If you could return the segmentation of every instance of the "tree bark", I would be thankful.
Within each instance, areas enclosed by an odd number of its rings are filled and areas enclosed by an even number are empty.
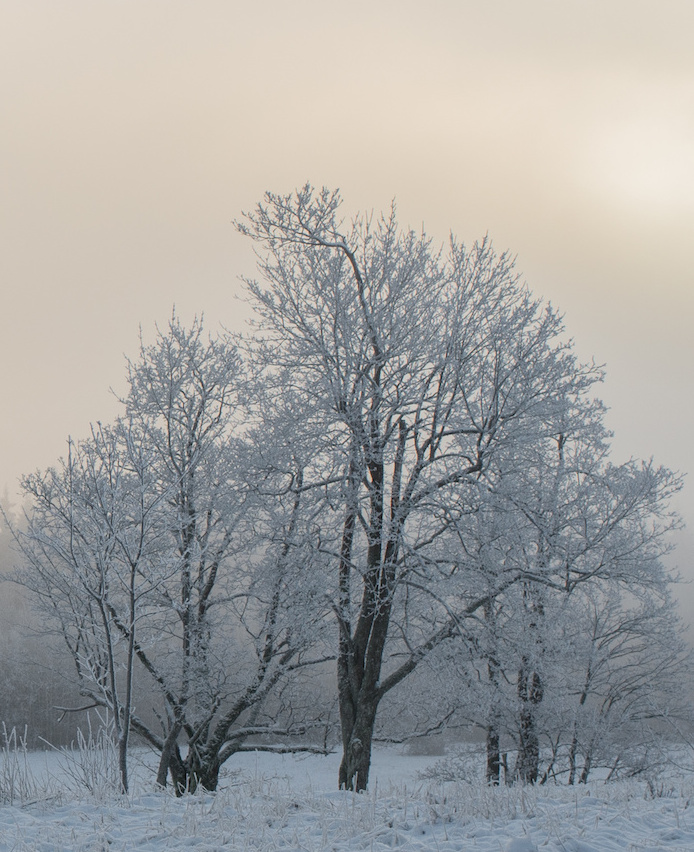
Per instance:
[[[576,770],[576,758],[578,747],[578,740],[576,730],[574,730],[568,756],[569,764],[569,768],[568,785],[573,786],[575,782]]]
[[[592,767],[592,748],[586,756],[583,768],[580,776],[579,783],[586,784]]]
[[[382,696],[378,688],[379,679],[390,614],[390,603],[383,601],[381,610],[375,618],[369,619],[371,628],[366,646],[362,646],[360,640],[363,615],[358,624],[354,639],[342,646],[338,661],[339,701],[343,748],[343,755],[338,778],[339,788],[360,792],[366,789],[368,784],[374,726],[379,702]]]
[[[187,776],[187,792],[194,793],[200,788],[209,792],[213,792],[217,789],[220,766],[217,756],[203,750],[192,748],[189,752],[186,762]]]
[[[519,716],[519,749],[514,773],[514,777],[521,782],[534,784],[537,780],[539,772],[539,763],[540,751],[536,725],[535,714],[536,707],[541,703],[543,696],[543,688],[539,674],[522,665],[518,674],[518,694],[521,704],[521,708]]]
[[[492,691],[491,704],[486,735],[486,779],[488,784],[498,786],[500,782],[501,759],[500,751],[499,716],[498,704],[499,700],[498,690],[499,686],[499,664],[495,653],[490,653],[487,662],[487,670],[490,687]],[[486,622],[493,627],[494,615],[494,608],[490,600],[483,607]]]
[[[372,740],[378,701],[373,695],[370,699],[360,701],[356,716],[346,738],[343,738],[343,754],[339,770],[339,788],[357,792],[364,791],[368,785],[371,759]]]
[[[368,784],[373,734],[377,710],[382,694],[378,686],[391,609],[391,601],[374,593],[375,587],[370,589],[367,581],[363,608],[353,637],[343,636],[338,657],[338,687],[343,749],[343,755],[338,778],[339,787],[358,792],[365,790]]]
[[[486,738],[486,779],[488,784],[497,787],[500,783],[501,758],[500,753],[500,739],[499,732],[492,723],[487,727]]]
[[[156,782],[161,787],[166,787],[170,768],[171,769],[172,781],[176,788],[176,781],[174,769],[172,767],[172,763],[177,745],[177,739],[181,729],[180,722],[175,724],[168,733],[161,749]]]

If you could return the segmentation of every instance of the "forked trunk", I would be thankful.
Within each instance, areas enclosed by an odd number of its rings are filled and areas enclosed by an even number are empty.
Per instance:
[[[360,701],[356,716],[350,726],[343,718],[343,755],[339,770],[339,788],[359,792],[364,791],[368,785],[371,757],[372,741],[378,701],[374,697]]]
[[[176,796],[180,796],[186,793],[195,793],[199,788],[213,793],[217,788],[219,779],[220,764],[217,756],[195,750],[191,750],[184,760],[176,743],[165,747],[160,760],[157,781],[160,786],[165,787],[169,772]]]
[[[220,766],[216,755],[212,755],[206,752],[193,749],[186,760],[187,766],[187,792],[194,793],[199,789],[210,792],[216,791],[219,779]]]
[[[176,791],[181,780],[181,772],[176,769],[177,762],[182,768],[182,762],[178,748],[177,740],[181,730],[181,723],[177,722],[170,730],[165,740],[161,751],[156,780],[157,784],[161,787],[166,787],[169,773],[171,771],[172,782]]]

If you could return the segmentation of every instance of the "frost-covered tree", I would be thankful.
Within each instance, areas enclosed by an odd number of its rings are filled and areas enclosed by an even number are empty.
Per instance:
[[[0,719],[10,733],[14,728],[22,737],[29,748],[40,748],[42,740],[48,740],[57,746],[69,743],[74,737],[74,732],[67,732],[64,726],[57,726],[55,707],[75,703],[76,691],[64,674],[70,670],[70,660],[64,652],[60,638],[48,642],[39,632],[43,622],[33,614],[27,590],[13,583],[11,579],[18,563],[18,555],[14,545],[12,530],[22,526],[20,507],[12,504],[6,491],[0,502],[0,670],[2,674],[2,688],[0,692]]]
[[[525,567],[497,565],[493,573],[480,576],[465,555],[466,519],[486,498],[487,480],[502,458],[513,460],[516,448],[545,434],[575,398],[587,392],[599,374],[578,364],[561,338],[561,319],[547,306],[532,298],[506,255],[497,255],[487,240],[469,249],[452,239],[447,252],[435,250],[426,236],[400,230],[394,212],[380,218],[359,215],[351,224],[341,221],[339,194],[305,187],[292,196],[269,195],[238,227],[257,244],[262,280],[248,282],[261,334],[254,356],[272,376],[282,371],[313,406],[331,443],[325,446],[316,470],[307,468],[304,481],[323,488],[334,521],[322,528],[321,550],[334,560],[331,604],[336,619],[339,645],[337,671],[343,754],[338,784],[361,791],[368,783],[372,738],[379,703],[438,645],[460,630],[461,622],[485,606],[503,588],[518,581]]]
[[[644,702],[661,707],[660,696],[666,694],[673,708],[683,706],[672,679],[665,690],[663,680],[678,660],[685,667],[676,614],[667,592],[672,580],[662,561],[669,548],[668,534],[679,522],[668,501],[681,482],[666,469],[632,461],[616,466],[609,461],[607,435],[601,425],[599,407],[587,408],[583,420],[563,421],[561,434],[517,448],[513,467],[505,466],[493,487],[493,498],[466,523],[468,559],[482,572],[517,570],[524,578],[483,608],[474,626],[469,623],[465,649],[459,649],[461,714],[487,731],[487,780],[499,783],[502,749],[515,752],[515,766],[507,766],[508,777],[532,783],[566,769],[571,780],[577,776],[578,728],[585,768],[589,771],[594,750],[586,740],[583,724],[593,720],[592,736],[606,755],[614,747],[623,766],[626,754],[618,750],[614,732],[628,725],[612,726],[625,704],[620,684],[625,677],[638,684],[638,698],[640,735],[630,737],[632,762],[647,732]],[[599,713],[596,708],[598,671],[614,684]],[[650,629],[655,639],[651,647],[640,647],[634,629],[639,624],[642,639]],[[598,650],[605,658],[597,664]],[[670,641],[655,641],[666,634]]]
[[[603,425],[600,404],[581,405],[568,410],[554,425],[555,432],[536,442],[527,442],[516,450],[513,473],[504,472],[493,486],[505,524],[497,523],[493,534],[499,536],[493,550],[503,549],[503,564],[513,563],[523,574],[520,596],[515,589],[503,599],[505,622],[521,625],[515,641],[517,662],[515,676],[518,748],[514,776],[529,783],[538,780],[540,746],[536,720],[543,703],[551,699],[541,669],[554,654],[557,637],[548,631],[548,623],[571,613],[565,600],[583,587],[606,583],[611,587],[662,591],[668,580],[661,561],[669,546],[667,535],[679,522],[669,507],[669,498],[681,486],[678,478],[666,469],[633,461],[616,466],[609,459],[609,437]],[[477,532],[481,553],[489,549],[493,531],[483,528]],[[510,628],[506,626],[499,641],[509,643]],[[498,613],[490,625],[495,628],[502,613]]]
[[[128,391],[123,400],[125,415],[111,428],[97,427],[89,440],[72,444],[68,457],[51,470],[25,478],[24,490],[32,500],[28,529],[18,537],[32,569],[21,579],[37,591],[45,610],[54,616],[71,651],[83,694],[113,712],[124,756],[129,730],[134,730],[160,753],[158,780],[164,785],[169,774],[177,791],[216,787],[220,766],[254,735],[279,732],[279,724],[261,717],[262,704],[283,679],[314,661],[306,653],[317,638],[304,627],[321,621],[310,617],[310,597],[297,595],[296,572],[310,567],[311,557],[303,552],[300,511],[311,495],[301,487],[302,462],[291,441],[274,445],[274,466],[287,472],[281,483],[268,477],[262,453],[268,451],[241,400],[246,392],[238,348],[228,335],[206,340],[199,320],[186,330],[175,317],[152,345],[142,345],[139,358],[128,363]],[[133,678],[152,703],[151,709],[133,706]]]
[[[562,732],[567,745],[568,783],[585,783],[595,768],[609,769],[608,777],[632,776],[653,773],[669,761],[668,750],[681,731],[691,725],[693,717],[691,706],[692,655],[669,593],[669,577],[663,576],[659,589],[655,583],[648,589],[586,588],[572,601],[571,618],[566,628],[568,653],[564,655],[568,714],[566,730]]]
[[[22,482],[25,495],[31,498],[33,507],[18,538],[26,561],[25,572],[18,578],[36,593],[42,608],[56,620],[75,665],[81,692],[94,705],[110,709],[118,745],[121,789],[128,790],[127,753],[133,706],[133,674],[138,630],[137,621],[141,600],[151,582],[145,563],[150,560],[157,541],[156,514],[161,497],[152,480],[153,456],[132,421],[121,420],[112,428],[94,426],[91,438],[79,443],[69,442],[67,458],[48,471],[27,476]]]
[[[19,540],[31,567],[23,579],[58,625],[73,659],[83,696],[112,712],[120,748],[122,787],[127,788],[127,743],[134,730],[159,752],[158,781],[181,791],[216,787],[222,764],[257,736],[291,736],[320,721],[321,709],[296,700],[305,676],[320,663],[335,659],[342,748],[339,786],[362,791],[367,786],[378,710],[392,710],[407,678],[447,659],[461,670],[464,696],[441,703],[442,716],[465,715],[486,730],[488,779],[499,781],[503,741],[515,744],[515,778],[532,782],[553,772],[562,748],[575,776],[610,752],[604,732],[627,706],[628,687],[607,697],[596,660],[603,651],[614,661],[620,644],[607,639],[602,622],[585,618],[587,600],[619,601],[608,622],[632,623],[626,593],[653,602],[669,584],[662,567],[667,532],[678,522],[667,507],[678,478],[651,464],[611,464],[602,406],[591,397],[602,371],[576,361],[556,311],[531,295],[506,255],[497,255],[488,240],[468,248],[454,240],[438,251],[424,234],[401,230],[394,214],[341,221],[339,194],[307,187],[290,196],[269,195],[238,227],[257,244],[262,279],[247,282],[258,332],[243,343],[225,334],[206,340],[199,320],[186,330],[176,318],[130,363],[122,416],[111,426],[96,425],[87,441],[71,442],[66,460],[23,481],[32,505]],[[628,658],[646,660],[632,630]],[[565,625],[575,606],[581,628],[574,636]],[[644,678],[637,703],[653,699]],[[541,765],[544,744],[550,744],[550,763]],[[419,731],[435,728],[443,719],[431,718]]]

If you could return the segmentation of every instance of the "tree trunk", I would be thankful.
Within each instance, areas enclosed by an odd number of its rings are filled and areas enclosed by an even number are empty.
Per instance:
[[[576,768],[576,758],[578,746],[578,741],[576,732],[574,730],[568,756],[569,762],[569,768],[568,785],[572,786],[575,782]]]
[[[190,752],[186,761],[187,767],[187,792],[194,793],[199,789],[210,792],[216,791],[218,785],[220,765],[216,754],[211,754],[205,750],[193,748]]]
[[[500,737],[498,731],[494,725],[490,724],[487,729],[486,738],[486,780],[489,785],[498,786],[500,782],[501,759],[500,752]]]
[[[359,702],[356,715],[351,725],[345,723],[343,718],[343,755],[339,770],[339,788],[357,792],[364,791],[368,785],[371,757],[372,740],[378,702],[374,695],[367,699],[363,698]]]
[[[537,780],[539,769],[539,745],[533,712],[527,708],[523,708],[520,715],[520,735],[519,750],[514,773],[515,778],[521,782],[534,784]]]
[[[167,774],[170,773],[173,787],[176,796],[182,796],[188,789],[188,780],[185,764],[181,756],[179,747],[174,741],[162,751],[157,778],[157,782],[160,786],[165,787],[167,780]]]
[[[158,767],[156,783],[162,788],[166,787],[169,772],[171,769],[172,782],[177,790],[177,780],[175,771],[173,767],[173,763],[177,746],[177,739],[181,729],[181,724],[177,722],[167,735],[161,753]]]
[[[383,466],[381,461],[370,464],[369,468],[372,485],[369,538],[367,556],[367,570],[364,575],[360,613],[353,632],[351,623],[350,585],[353,540],[357,515],[356,501],[348,507],[344,523],[339,569],[340,609],[338,614],[339,640],[337,667],[339,708],[342,734],[343,754],[338,776],[339,788],[360,792],[367,788],[368,783],[374,725],[380,696],[377,687],[379,681],[392,604],[395,549],[392,540],[386,547],[385,559],[382,564],[383,506]],[[350,481],[354,494],[357,486],[355,467],[350,469]]]
[[[486,779],[488,784],[498,786],[500,782],[501,759],[500,752],[499,715],[498,705],[499,701],[498,687],[499,673],[499,665],[496,655],[492,653],[489,657],[487,663],[488,678],[492,692],[491,705],[486,736]],[[494,618],[494,609],[490,601],[483,606],[486,621],[491,625]]]
[[[518,675],[518,694],[521,704],[519,719],[519,747],[516,764],[514,771],[514,777],[524,783],[535,783],[538,779],[540,750],[535,718],[536,707],[541,703],[543,696],[543,688],[539,674],[534,671],[529,671],[525,664],[520,667]]]
[[[128,794],[128,770],[127,761],[128,745],[127,726],[119,737],[118,746],[118,755],[121,793]]]
[[[343,750],[343,755],[338,778],[339,788],[359,792],[365,790],[368,784],[374,726],[378,707],[381,697],[378,688],[382,659],[390,613],[390,603],[384,600],[376,617],[367,618],[362,615],[356,628],[354,637],[346,636],[342,630],[338,658],[338,691]],[[370,629],[364,641],[366,626]],[[370,605],[375,609],[378,604],[374,603]]]
[[[590,750],[586,756],[584,764],[579,781],[582,784],[586,784],[592,767],[592,750]]]

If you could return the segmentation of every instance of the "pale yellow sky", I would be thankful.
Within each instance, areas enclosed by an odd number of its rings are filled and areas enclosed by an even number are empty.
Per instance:
[[[275,1],[169,0],[1,0],[0,5],[0,283],[3,416],[0,420],[0,484],[12,489],[19,474],[48,465],[63,451],[66,435],[82,436],[93,419],[108,420],[117,411],[108,389],[122,384],[124,353],[135,354],[139,323],[148,334],[156,321],[165,322],[174,302],[184,319],[204,310],[209,327],[241,325],[238,275],[253,273],[253,257],[230,223],[269,189],[285,192],[307,181],[341,188],[349,208],[385,208],[395,195],[402,220],[444,241],[450,229],[467,242],[489,233],[498,249],[510,249],[533,289],[559,306],[582,357],[607,363],[605,391],[618,459],[635,454],[693,473],[694,283],[694,4],[689,0],[433,0]],[[694,492],[691,485],[679,505],[694,528]],[[694,553],[684,540],[680,561]]]

